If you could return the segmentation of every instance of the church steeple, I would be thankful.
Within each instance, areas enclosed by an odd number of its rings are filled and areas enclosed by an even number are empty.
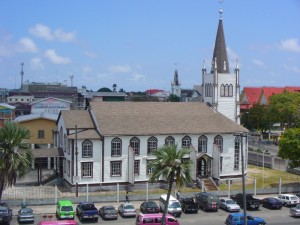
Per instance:
[[[178,74],[177,68],[175,71],[173,84],[177,86],[180,85],[179,83]]]
[[[217,67],[218,73],[230,73],[228,60],[227,55],[225,40],[225,38],[223,29],[222,16],[223,11],[221,8],[219,11],[220,15],[218,27],[217,34],[215,42],[214,51],[212,59],[213,64],[211,70],[212,73]],[[215,61],[217,65],[213,65],[215,64]]]

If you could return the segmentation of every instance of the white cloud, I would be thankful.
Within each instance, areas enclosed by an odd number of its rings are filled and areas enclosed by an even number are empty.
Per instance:
[[[131,66],[125,65],[113,65],[115,66],[111,66],[108,68],[109,72],[114,73],[128,73],[132,71],[130,67]]]
[[[16,51],[21,52],[31,52],[33,53],[38,52],[38,49],[34,42],[31,39],[27,38],[24,38],[20,39],[16,46]]]
[[[87,51],[85,51],[84,54],[89,57],[92,58],[96,58],[97,57],[96,53]]]
[[[0,56],[3,57],[9,57],[14,55],[14,47],[12,43],[11,44],[11,39],[12,39],[11,35],[0,35]]]
[[[66,57],[62,57],[56,54],[55,50],[51,49],[50,49],[45,52],[45,57],[49,59],[52,63],[57,64],[67,64],[71,63],[71,60],[70,59]]]
[[[42,59],[40,58],[32,58],[30,62],[30,65],[33,70],[43,70],[44,68],[44,64],[43,66]]]
[[[296,73],[300,73],[300,68],[296,66],[286,65],[285,63],[284,67],[286,70],[291,71]]]
[[[52,32],[50,28],[42,24],[36,24],[35,26],[29,29],[29,33],[30,33],[35,36],[38,37],[45,39],[49,41],[53,40],[54,38]]]
[[[144,80],[147,78],[142,74],[133,74],[131,80],[136,81]]]
[[[88,65],[87,65],[83,67],[82,72],[84,73],[88,73],[92,72],[92,68]]]
[[[298,39],[288,39],[281,41],[280,46],[281,49],[287,51],[295,52],[300,53],[300,44],[298,43]]]
[[[265,63],[261,61],[256,59],[252,59],[251,61],[256,65],[261,67],[265,67]]]
[[[42,38],[49,41],[58,40],[58,41],[67,42],[74,41],[76,38],[76,33],[74,32],[66,32],[61,29],[57,29],[53,31],[48,26],[41,24],[36,24],[35,26],[29,29],[29,33],[37,37]]]
[[[76,39],[76,33],[74,32],[65,32],[61,29],[58,29],[53,32],[55,33],[53,33],[55,38],[60,41],[64,42],[68,42],[72,41]]]

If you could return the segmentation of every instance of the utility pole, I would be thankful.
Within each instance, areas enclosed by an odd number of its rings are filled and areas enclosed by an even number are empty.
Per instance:
[[[77,138],[77,125],[75,125],[75,154],[76,168],[76,172],[75,170],[76,176],[76,197],[78,197],[78,153]]]

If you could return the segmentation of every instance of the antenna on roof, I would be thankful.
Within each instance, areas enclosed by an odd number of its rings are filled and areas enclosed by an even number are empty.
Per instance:
[[[21,66],[21,73],[20,71],[21,79],[21,85],[20,89],[22,90],[23,80],[24,73],[23,68],[24,64],[22,61]]]
[[[70,75],[69,78],[70,76],[71,87],[73,87],[73,83],[74,75]]]

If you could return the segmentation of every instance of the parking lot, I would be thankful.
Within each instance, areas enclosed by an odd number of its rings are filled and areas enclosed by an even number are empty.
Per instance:
[[[178,219],[182,225],[194,225],[199,224],[212,225],[223,224],[228,214],[225,210],[220,209],[216,212],[206,212],[199,210],[197,214],[187,214],[183,213]],[[289,212],[289,208],[285,207],[279,210],[272,210],[261,207],[258,211],[248,211],[247,213],[251,214],[252,216],[256,216],[264,218],[268,224],[281,225],[300,225],[300,218],[295,218],[290,216]],[[49,210],[49,206],[33,206],[32,208],[39,212],[42,212],[44,207],[45,212],[50,210],[51,212],[53,209],[53,213],[43,213],[35,214],[35,220],[34,224],[36,224],[40,221],[45,220],[55,220],[55,206],[51,206]],[[97,224],[109,224],[120,225],[135,224],[135,218],[122,218],[120,215],[117,220],[107,220],[103,221],[100,217]],[[18,223],[16,217],[15,215],[10,225],[17,225]],[[76,221],[80,224],[95,224],[95,222],[91,222],[87,221],[83,223],[79,222],[78,218],[76,217]],[[101,206],[97,203],[97,207]],[[38,211],[36,207],[40,207]],[[138,205],[137,201],[135,205]],[[16,212],[14,209],[14,215]]]

